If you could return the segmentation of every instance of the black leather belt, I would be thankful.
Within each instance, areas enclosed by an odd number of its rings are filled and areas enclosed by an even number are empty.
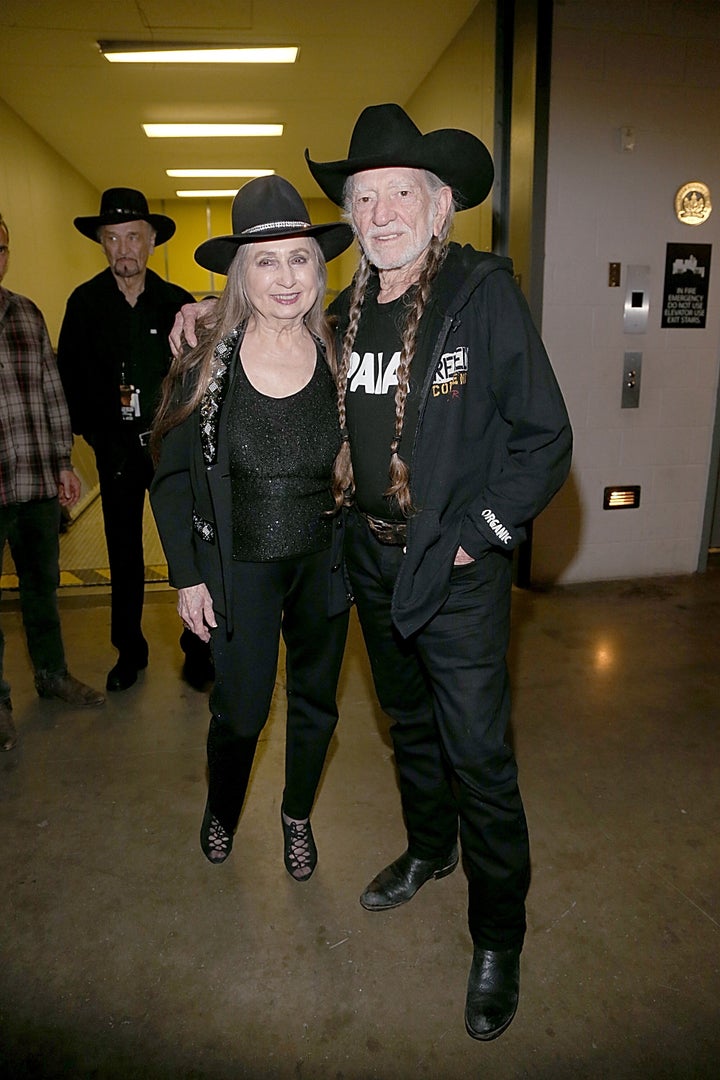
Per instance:
[[[387,522],[365,513],[361,512],[362,517],[364,518],[376,539],[381,543],[386,545],[405,546],[407,542],[407,525],[403,522]]]

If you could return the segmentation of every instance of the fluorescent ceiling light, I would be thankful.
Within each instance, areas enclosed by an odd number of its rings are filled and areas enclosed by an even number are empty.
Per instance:
[[[166,176],[177,178],[252,178],[273,175],[275,170],[269,169],[166,169]]]
[[[239,188],[222,190],[218,189],[198,190],[176,190],[176,196],[182,198],[209,198],[216,197],[233,198],[237,194]]]
[[[116,63],[173,63],[177,64],[196,63],[214,64],[221,63],[295,63],[299,47],[267,47],[257,48],[210,46],[191,46],[180,44],[168,44],[158,45],[149,43],[125,42],[98,42],[101,51],[108,61]]]
[[[281,136],[283,132],[283,124],[207,124],[203,123],[161,124],[148,123],[142,125],[147,136],[151,138],[180,137],[248,137]]]

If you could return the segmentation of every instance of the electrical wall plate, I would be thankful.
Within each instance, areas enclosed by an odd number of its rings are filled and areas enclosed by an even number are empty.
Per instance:
[[[628,265],[626,275],[626,287],[623,322],[623,329],[625,333],[632,334],[644,333],[647,328],[649,309],[649,289],[650,267],[641,265]]]

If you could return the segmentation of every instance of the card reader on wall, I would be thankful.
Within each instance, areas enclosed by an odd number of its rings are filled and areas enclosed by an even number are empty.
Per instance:
[[[650,266],[631,265],[627,267],[626,280],[626,294],[624,308],[624,332],[630,334],[646,333],[649,310],[649,288]]]

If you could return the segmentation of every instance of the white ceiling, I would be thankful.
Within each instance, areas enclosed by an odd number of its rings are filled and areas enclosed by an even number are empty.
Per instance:
[[[317,161],[345,157],[352,125],[364,106],[389,100],[405,104],[472,12],[477,0],[361,0],[141,0],[0,0],[0,97],[99,191],[112,186],[135,186],[154,199],[173,197],[177,186],[237,187],[232,181],[175,181],[164,175],[167,167],[269,167],[293,182],[306,198],[319,195],[302,157],[306,145]],[[108,63],[97,50],[97,40],[265,45],[298,44],[301,52],[295,65],[121,65]],[[283,138],[148,140],[141,128],[141,122],[282,122],[286,127]]]

